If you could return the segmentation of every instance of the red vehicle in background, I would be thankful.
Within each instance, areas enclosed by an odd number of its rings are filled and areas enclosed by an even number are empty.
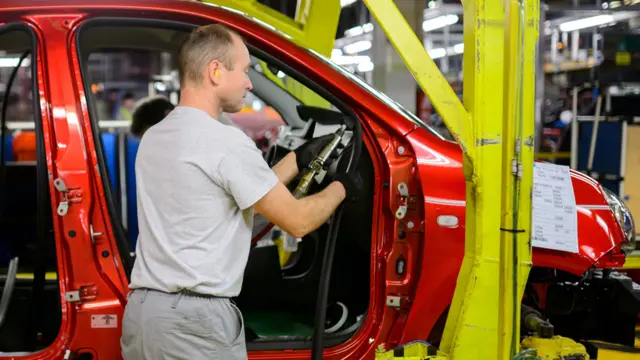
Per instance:
[[[279,113],[269,106],[257,110],[249,106],[245,106],[240,112],[233,114],[226,114],[233,123],[244,131],[249,137],[253,139],[257,146],[264,152],[273,144],[278,134],[278,129],[282,126],[286,125]]]
[[[0,48],[13,65],[5,85],[7,93],[15,86],[28,95],[19,100],[31,110],[31,119],[20,119],[36,129],[36,162],[17,161],[5,150],[11,146],[11,130],[3,116],[4,142],[1,167],[0,244],[4,279],[0,310],[0,359],[118,359],[119,337],[135,243],[135,189],[122,165],[135,159],[121,133],[110,139],[108,126],[98,121],[91,87],[91,56],[102,52],[148,50],[176,53],[184,37],[196,26],[218,22],[233,28],[245,38],[252,56],[285,74],[331,103],[330,109],[304,105],[253,67],[250,74],[256,94],[287,123],[264,157],[271,163],[308,139],[344,125],[348,130],[342,159],[328,172],[361,171],[368,196],[345,206],[339,217],[294,244],[288,263],[281,267],[276,246],[255,247],[251,252],[238,305],[243,310],[250,358],[268,359],[307,359],[312,352],[326,359],[371,359],[379,344],[388,349],[413,340],[439,341],[464,252],[465,194],[461,150],[396,103],[321,55],[294,45],[286,36],[232,10],[190,1],[149,0],[144,2],[64,0],[32,4],[9,0],[0,11]],[[533,248],[533,267],[523,302],[544,314],[555,327],[555,333],[579,340],[590,339],[633,343],[638,299],[633,281],[615,271],[635,247],[635,228],[624,204],[589,177],[573,172],[570,176],[577,205],[578,253]],[[2,114],[13,105],[4,101]],[[323,188],[321,178],[312,191]]]

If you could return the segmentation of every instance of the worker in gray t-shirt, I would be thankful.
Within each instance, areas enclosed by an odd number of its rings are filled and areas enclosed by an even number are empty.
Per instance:
[[[191,33],[181,49],[179,57],[181,85],[180,103],[160,122],[148,128],[141,139],[135,165],[139,224],[139,234],[127,305],[123,319],[121,342],[124,360],[161,359],[247,359],[242,313],[229,299],[239,294],[250,248],[253,218],[258,213],[295,237],[301,237],[322,225],[345,198],[351,198],[360,191],[361,181],[355,174],[340,175],[319,193],[297,200],[285,185],[310,163],[331,138],[325,137],[312,140],[290,153],[271,169],[265,161],[259,149],[241,130],[218,121],[222,112],[234,113],[242,109],[244,95],[252,86],[247,74],[251,59],[242,38],[224,26],[217,24],[201,27]]]

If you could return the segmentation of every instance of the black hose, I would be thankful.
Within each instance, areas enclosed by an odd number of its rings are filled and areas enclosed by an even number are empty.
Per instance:
[[[5,192],[6,190],[6,172],[5,168],[6,150],[6,138],[8,131],[6,124],[7,124],[7,111],[10,94],[13,82],[24,59],[30,54],[30,50],[26,50],[21,56],[18,63],[14,68],[11,73],[7,84],[5,88],[5,92],[2,107],[0,130],[1,131],[0,142],[0,189],[2,189],[3,193],[0,209],[0,219],[2,216],[6,202]]]
[[[326,242],[320,281],[318,291],[318,296],[316,304],[316,314],[312,336],[312,353],[311,360],[317,360],[322,359],[324,344],[324,333],[326,318],[328,295],[332,268],[339,227],[344,207],[344,202],[339,206],[330,220],[330,227]],[[353,148],[346,170],[347,173],[357,164],[360,158],[362,147],[362,131],[360,121],[355,117],[352,142]]]

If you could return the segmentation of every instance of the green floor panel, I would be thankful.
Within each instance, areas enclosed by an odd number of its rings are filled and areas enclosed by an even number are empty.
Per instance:
[[[288,313],[270,312],[243,312],[245,327],[251,329],[260,337],[289,336],[311,336],[313,328],[310,326],[302,322],[296,317]]]

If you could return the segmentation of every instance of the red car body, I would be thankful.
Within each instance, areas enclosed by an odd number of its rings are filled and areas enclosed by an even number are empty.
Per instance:
[[[66,216],[55,216],[55,211],[63,197],[50,181],[57,248],[59,283],[63,309],[61,330],[55,342],[42,352],[10,358],[39,359],[61,358],[68,351],[75,353],[81,349],[99,359],[119,359],[120,327],[101,329],[91,327],[92,316],[115,313],[121,322],[128,291],[128,282],[118,249],[113,222],[109,215],[98,159],[76,46],[75,31],[89,18],[119,17],[173,20],[199,25],[218,21],[235,29],[251,43],[283,61],[345,101],[362,121],[364,143],[371,157],[376,174],[375,183],[370,282],[371,286],[369,312],[363,326],[351,339],[341,345],[325,349],[325,359],[372,359],[377,346],[384,343],[387,348],[413,340],[426,340],[451,302],[464,251],[465,217],[465,183],[462,171],[462,153],[457,144],[444,140],[412,121],[391,103],[385,101],[286,38],[241,15],[224,9],[191,1],[170,1],[154,0],[134,2],[101,0],[97,1],[64,0],[30,3],[7,0],[0,11],[1,23],[21,22],[29,26],[37,36],[37,74],[47,167],[51,179],[61,178],[71,190],[65,195],[72,200]],[[592,267],[615,268],[623,264],[625,258],[621,248],[624,236],[596,181],[574,172],[572,180],[579,209],[579,232],[580,254],[572,254],[534,248],[532,266],[556,269],[579,276]],[[249,352],[252,359],[304,359],[309,357],[309,350]],[[460,223],[454,227],[441,227],[436,219],[443,214],[456,216]],[[409,198],[402,198],[396,189],[400,181],[408,184]],[[78,289],[82,302],[66,301],[65,293]],[[400,296],[401,307],[385,306],[387,296]],[[397,207],[407,204],[409,209],[403,220],[394,217]],[[397,275],[396,266],[398,259],[406,259],[406,273]],[[405,232],[401,240],[396,235]]]

